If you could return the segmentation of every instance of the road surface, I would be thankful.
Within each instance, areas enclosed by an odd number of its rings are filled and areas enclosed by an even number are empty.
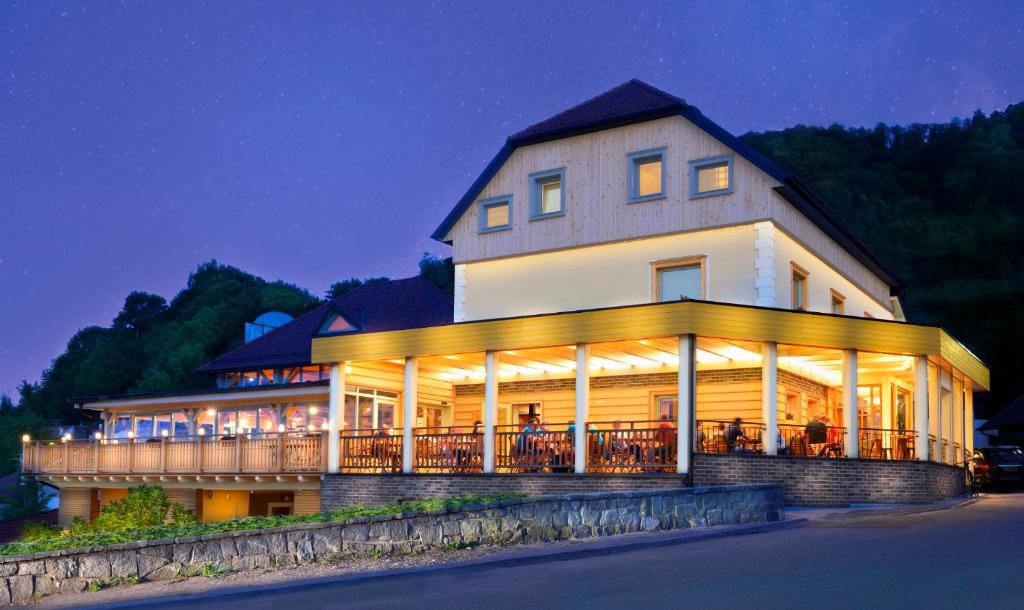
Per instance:
[[[551,607],[628,610],[644,608],[794,608],[809,609],[874,608],[1024,608],[1024,494],[993,495],[969,506],[910,515],[846,513],[813,522],[808,526],[665,547],[523,565],[442,571],[345,583],[319,584],[276,592],[211,599],[196,598],[175,607],[217,610],[255,610],[277,608],[308,610],[323,608],[507,609],[522,610]]]

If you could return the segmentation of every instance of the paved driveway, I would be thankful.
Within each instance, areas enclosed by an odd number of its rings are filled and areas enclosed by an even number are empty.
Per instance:
[[[816,520],[806,527],[606,555],[532,564],[427,573],[346,583],[325,584],[258,595],[190,601],[177,607],[218,610],[286,608],[305,610],[324,608],[507,609],[522,610],[553,607],[628,610],[643,608],[790,608],[813,609],[866,608],[1024,608],[1024,494],[993,495],[975,504],[953,509],[907,515],[847,513]]]

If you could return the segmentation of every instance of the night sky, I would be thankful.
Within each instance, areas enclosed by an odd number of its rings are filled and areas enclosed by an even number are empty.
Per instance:
[[[285,279],[321,295],[331,282],[353,276],[411,276],[422,253],[449,254],[428,236],[510,133],[634,77],[679,95],[734,133],[804,124],[861,124],[945,121],[1024,100],[1024,6],[1023,2],[797,2],[477,3],[279,2],[0,2],[0,393],[13,393],[20,379],[35,380],[76,330],[92,324],[108,325],[132,289],[147,290],[172,298],[198,263],[213,258],[270,279]]]

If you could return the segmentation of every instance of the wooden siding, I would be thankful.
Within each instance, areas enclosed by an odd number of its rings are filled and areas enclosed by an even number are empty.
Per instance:
[[[58,512],[58,525],[63,528],[70,526],[74,518],[78,517],[88,522],[90,520],[93,501],[96,492],[91,488],[66,488],[60,488],[60,494]]]
[[[689,200],[689,161],[732,153],[723,144],[682,117],[675,116],[518,148],[481,193],[477,201],[511,193],[513,197],[513,225],[510,231],[478,234],[478,205],[471,206],[448,234],[454,245],[453,256],[456,263],[617,241],[703,228],[748,223],[768,216],[769,193],[778,183],[738,155],[734,155],[734,192],[725,195]],[[665,199],[627,204],[627,156],[630,152],[665,147]],[[529,173],[565,167],[565,216],[530,223],[529,205],[530,193]]]
[[[309,515],[319,513],[321,509],[320,504],[320,490],[297,490],[294,495],[294,507],[293,511],[295,515]]]
[[[314,339],[312,351],[313,361],[319,363],[403,358],[408,355],[436,355],[530,348],[669,336],[691,333],[699,336],[760,341],[774,341],[787,344],[899,354],[940,356],[970,377],[979,388],[988,389],[988,369],[968,351],[950,338],[943,340],[944,332],[940,328],[869,319],[816,314],[703,302],[676,302],[465,323],[417,329],[371,333]]]

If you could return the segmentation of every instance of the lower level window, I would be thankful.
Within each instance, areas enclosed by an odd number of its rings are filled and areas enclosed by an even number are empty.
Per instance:
[[[654,273],[654,297],[657,302],[664,302],[685,299],[704,299],[704,261],[703,257],[660,262],[653,265]]]

